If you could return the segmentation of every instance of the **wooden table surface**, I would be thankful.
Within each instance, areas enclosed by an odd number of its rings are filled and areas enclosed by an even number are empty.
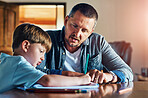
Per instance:
[[[20,90],[14,89],[1,94],[0,93],[0,98],[103,98],[101,97],[106,98],[148,98],[148,82],[140,81],[134,81],[136,82],[131,82],[127,84],[128,83],[124,84],[110,84],[100,85],[98,89],[96,90],[91,91],[87,93],[32,93]],[[127,89],[122,89],[124,87]]]

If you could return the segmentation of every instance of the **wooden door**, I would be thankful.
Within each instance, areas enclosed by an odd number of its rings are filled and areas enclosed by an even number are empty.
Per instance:
[[[11,49],[12,45],[12,42],[13,32],[15,28],[18,24],[19,18],[19,6],[12,4],[14,5],[2,2],[0,2],[0,18],[1,16],[0,21],[0,52],[3,52],[11,55],[12,53],[12,47]]]

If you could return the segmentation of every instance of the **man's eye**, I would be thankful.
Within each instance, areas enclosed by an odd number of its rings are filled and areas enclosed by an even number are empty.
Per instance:
[[[86,29],[82,29],[83,34],[84,33],[88,33],[88,30]]]
[[[77,25],[73,24],[73,27],[75,28],[79,27]]]

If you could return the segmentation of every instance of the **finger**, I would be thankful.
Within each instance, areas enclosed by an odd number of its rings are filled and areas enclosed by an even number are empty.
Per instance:
[[[98,83],[96,82],[94,81],[98,81],[99,76],[98,75],[99,71],[96,69],[94,69],[94,77],[92,79],[93,82]]]
[[[99,71],[96,71],[94,79],[94,83],[98,83],[99,75]]]
[[[95,75],[95,73],[93,73],[91,77],[91,81],[94,81]]]
[[[102,81],[105,83],[107,83],[107,79],[106,78]]]
[[[98,83],[101,83],[102,85],[104,78],[105,80],[105,77],[103,73],[99,73],[99,76]]]
[[[109,81],[108,82],[107,77],[104,73],[104,78],[103,82],[106,83],[110,82]]]
[[[89,74],[91,78],[92,83],[93,82],[95,77],[95,72],[98,70],[94,69],[92,70],[91,71],[90,69]]]

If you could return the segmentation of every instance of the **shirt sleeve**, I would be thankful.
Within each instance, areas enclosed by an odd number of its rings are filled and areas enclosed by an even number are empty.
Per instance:
[[[109,70],[114,72],[121,80],[120,82],[126,82],[133,81],[133,74],[132,70],[121,58],[111,47],[108,43],[103,37],[102,40],[101,46],[102,54],[103,58],[102,56],[103,64],[103,65],[107,67]]]
[[[17,86],[24,86],[25,90],[26,89],[30,87],[38,81],[41,77],[45,75],[45,73],[41,72],[43,71],[38,70],[23,58],[19,58],[21,59],[18,65],[17,64],[17,68],[14,74],[13,79],[13,84]]]

